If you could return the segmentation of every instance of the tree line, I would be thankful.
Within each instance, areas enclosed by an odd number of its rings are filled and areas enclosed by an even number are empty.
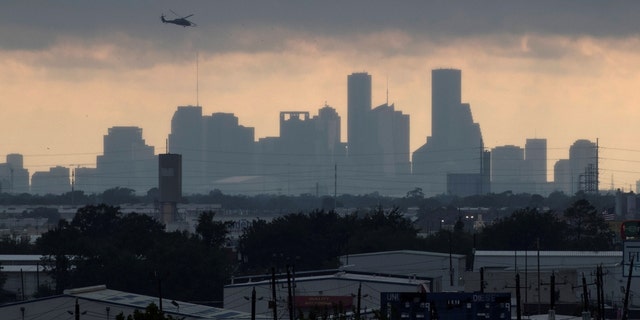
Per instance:
[[[287,265],[295,265],[296,270],[312,270],[338,268],[340,255],[396,250],[420,250],[471,255],[473,248],[487,250],[611,250],[615,245],[614,234],[610,231],[599,210],[586,199],[579,199],[560,212],[532,207],[519,208],[479,230],[469,228],[461,216],[451,217],[455,222],[452,228],[440,228],[425,235],[418,222],[442,212],[424,211],[419,213],[416,222],[407,219],[399,207],[387,208],[380,206],[356,210],[347,214],[339,214],[332,210],[317,209],[310,211],[285,214],[268,221],[257,219],[245,229],[234,248],[227,247],[230,223],[215,220],[215,212],[201,212],[194,233],[183,231],[166,231],[163,225],[150,216],[135,213],[123,214],[118,207],[104,204],[81,207],[71,221],[59,220],[56,227],[44,233],[34,245],[27,243],[15,243],[13,252],[19,253],[23,250],[44,255],[43,264],[53,279],[53,285],[40,287],[39,296],[61,293],[64,289],[101,284],[113,289],[155,296],[161,294],[176,300],[205,302],[217,306],[222,299],[223,287],[233,276],[267,274],[272,267],[283,268]],[[11,247],[13,243],[2,240],[0,246]]]

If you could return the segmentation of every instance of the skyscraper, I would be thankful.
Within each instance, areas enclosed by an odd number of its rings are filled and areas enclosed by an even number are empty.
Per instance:
[[[206,192],[206,188],[204,188],[204,163],[203,130],[203,124],[202,107],[198,106],[178,106],[171,120],[171,132],[168,137],[168,153],[178,154],[182,155],[183,177],[183,189],[185,193]]]
[[[526,180],[538,184],[543,184],[547,182],[547,139],[530,138],[532,139],[526,139],[525,150],[526,172]]]
[[[71,191],[70,180],[70,172],[69,168],[59,166],[49,168],[49,171],[40,171],[33,174],[31,181],[31,194],[41,194],[39,195],[52,194],[59,195]]]
[[[384,187],[388,190],[393,187],[400,175],[407,179],[410,173],[409,146],[409,116],[395,109],[395,105],[386,103],[372,109],[372,83],[371,76],[366,73],[354,73],[348,76],[348,169],[343,171],[341,175],[352,188],[347,191],[355,193],[372,192]],[[395,193],[405,194],[405,185]]]
[[[410,145],[410,130],[409,115],[405,115],[400,111],[395,110],[394,104],[389,105],[385,103],[373,109],[370,116],[371,122],[369,126],[374,129],[374,134],[370,139],[376,142],[378,153],[374,172],[387,176],[403,175],[403,178],[407,178],[410,173]]]
[[[579,191],[592,192],[597,192],[599,187],[598,170],[598,148],[597,144],[585,139],[576,140],[570,147],[569,152],[569,159],[562,159],[557,161],[554,166],[554,179],[555,189],[563,192],[569,195],[573,195]]]
[[[255,141],[254,140],[254,128],[240,125],[239,120],[233,113],[224,113],[218,112],[211,115],[203,117],[203,134],[204,138],[202,147],[204,151],[205,171],[204,175],[206,179],[204,186],[210,190],[216,187],[213,183],[217,180],[223,179],[234,176],[244,176],[253,174]]]
[[[348,155],[357,163],[362,163],[366,161],[363,159],[371,150],[371,132],[368,125],[370,112],[372,107],[372,83],[371,76],[367,73],[354,73],[348,76],[348,95],[347,100],[348,106],[348,125],[347,129],[348,133]]]
[[[597,192],[598,190],[598,175],[597,171],[598,165],[598,149],[597,144],[585,139],[581,139],[574,142],[570,148],[569,152],[569,156],[572,184],[572,194],[578,191]]]
[[[446,141],[453,138],[452,131],[449,125],[456,120],[456,110],[460,109],[461,101],[461,70],[451,69],[437,69],[432,71],[432,136]]]
[[[432,71],[432,135],[428,137],[426,143],[413,153],[412,164],[412,173],[417,184],[419,184],[427,194],[436,194],[446,192],[446,175],[464,173],[477,174],[481,175],[482,162],[484,147],[479,124],[474,123],[469,104],[461,103],[461,71],[454,69],[437,69]]]
[[[554,191],[560,191],[568,195],[575,193],[575,191],[573,191],[572,184],[571,170],[570,161],[567,159],[560,159],[555,162],[554,167]]]
[[[6,157],[6,163],[0,163],[0,192],[17,194],[24,193],[28,193],[30,188],[29,179],[29,172],[23,165],[23,156],[20,154],[8,154]]]
[[[344,147],[341,141],[341,118],[335,109],[325,104],[325,106],[318,110],[318,115],[313,119],[316,119],[316,134],[317,138],[316,143],[316,153],[326,156],[325,162],[334,163],[340,158],[341,161],[344,156]]]
[[[142,129],[138,127],[119,126],[108,128],[108,134],[104,136],[104,148],[103,155],[97,156],[97,170],[98,180],[103,190],[116,187],[130,188],[139,193],[145,193],[151,188],[157,186],[157,179],[158,165],[153,146],[148,146],[142,136]]]
[[[520,147],[512,145],[494,147],[491,152],[491,173],[492,177],[491,182],[491,189],[493,192],[500,193],[506,191],[511,191],[514,193],[519,193],[523,192],[523,178],[522,174],[525,172],[524,167],[524,150]]]

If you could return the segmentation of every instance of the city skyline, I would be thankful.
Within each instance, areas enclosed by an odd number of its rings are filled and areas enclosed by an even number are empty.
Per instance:
[[[2,110],[0,158],[13,153],[23,154],[25,167],[32,173],[57,166],[95,166],[95,157],[101,153],[103,135],[113,126],[138,126],[144,129],[144,139],[159,153],[164,153],[172,113],[178,105],[202,105],[205,115],[219,112],[234,113],[244,126],[255,128],[255,139],[278,135],[278,115],[281,110],[315,111],[326,103],[342,115],[342,141],[346,142],[347,89],[345,75],[366,70],[372,77],[372,104],[376,106],[387,102],[411,117],[411,153],[431,136],[431,69],[444,68],[462,69],[462,102],[470,103],[474,121],[481,125],[485,149],[506,145],[523,146],[527,138],[546,138],[548,143],[548,180],[552,180],[553,162],[568,158],[568,148],[578,139],[600,140],[600,185],[603,190],[611,185],[628,190],[640,177],[640,150],[634,138],[640,135],[636,105],[640,95],[635,86],[640,78],[640,28],[633,14],[640,5],[625,1],[610,5],[594,1],[568,1],[558,8],[554,2],[517,2],[504,5],[489,1],[482,5],[466,1],[458,4],[409,2],[399,6],[384,2],[308,3],[273,1],[257,4],[158,1],[132,4],[19,1],[10,1],[0,16],[0,31],[3,41],[0,52]],[[172,10],[191,15],[198,28],[184,28],[160,23],[159,16]]]

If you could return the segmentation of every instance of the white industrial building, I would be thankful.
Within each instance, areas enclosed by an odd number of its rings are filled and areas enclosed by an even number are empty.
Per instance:
[[[603,291],[606,305],[614,309],[622,308],[624,299],[627,277],[623,272],[623,251],[483,251],[479,250],[474,253],[473,270],[465,274],[465,291],[480,291],[481,268],[483,271],[485,292],[511,292],[514,298],[516,289],[515,275],[519,274],[523,308],[534,314],[540,310],[545,313],[550,303],[551,291],[550,281],[553,274],[555,282],[555,300],[556,308],[581,308],[583,297],[582,278],[584,274],[590,303],[595,305],[597,300],[595,281],[597,268],[601,265],[603,272]],[[634,273],[631,285],[629,307],[634,308],[640,308],[640,295],[638,289],[638,281]],[[565,313],[572,311],[568,309]]]
[[[217,320],[222,319],[250,319],[249,315],[245,313],[167,299],[162,299],[162,303],[158,297],[148,296],[108,289],[104,285],[66,290],[60,295],[8,304],[0,305],[0,314],[2,319],[31,320],[83,319],[113,319],[121,313],[125,316],[131,315],[135,310],[144,311],[152,302],[157,306],[162,306],[163,313],[178,319],[190,320],[203,319]]]
[[[397,276],[431,278],[432,280],[431,288],[433,292],[452,291],[462,291],[464,288],[463,276],[466,269],[466,259],[465,255],[422,251],[404,250],[379,252],[348,255],[340,257],[340,263],[345,270],[358,271],[374,273],[392,274]]]
[[[239,278],[235,278],[232,284],[224,286],[224,308],[250,313],[252,306],[252,292],[255,288],[255,314],[257,319],[273,319],[273,309],[269,307],[275,290],[275,306],[278,318],[284,319],[288,318],[289,312],[288,300],[294,303],[291,307],[296,314],[303,312],[306,317],[310,313],[334,315],[343,314],[352,315],[360,310],[361,315],[371,314],[375,310],[380,310],[381,292],[428,292],[430,285],[430,279],[413,276],[408,277],[341,270],[323,270],[323,271],[291,273],[287,274],[265,275]],[[275,278],[275,289],[271,285]]]

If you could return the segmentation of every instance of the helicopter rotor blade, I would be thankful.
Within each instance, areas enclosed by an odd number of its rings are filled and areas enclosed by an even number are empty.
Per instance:
[[[195,14],[192,14],[188,15],[182,18],[185,19],[186,19],[194,15]]]
[[[179,17],[181,16],[174,11],[170,9],[169,9],[172,13],[178,17]]]

